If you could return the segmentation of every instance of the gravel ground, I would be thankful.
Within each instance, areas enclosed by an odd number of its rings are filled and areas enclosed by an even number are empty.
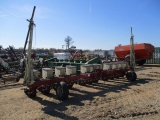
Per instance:
[[[59,120],[63,119],[68,120],[90,120],[88,119],[95,120],[112,120],[116,119],[125,120],[160,120],[160,67],[152,67],[146,66],[148,67],[140,67],[136,69],[137,77],[137,82],[131,82],[125,78],[121,78],[112,80],[104,81],[106,82],[100,80],[98,83],[90,85],[84,86],[74,85],[72,90],[70,90],[69,98],[65,101],[60,101],[56,98],[54,89],[50,91],[52,92],[47,96],[37,92],[37,97],[33,99],[28,98],[24,93],[23,89],[26,87],[22,85],[23,79],[21,79],[18,83],[14,82],[14,76],[6,80],[6,85],[3,84],[3,80],[0,84],[0,120]]]

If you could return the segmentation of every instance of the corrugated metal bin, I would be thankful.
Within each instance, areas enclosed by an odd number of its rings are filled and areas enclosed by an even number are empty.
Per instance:
[[[155,47],[155,51],[154,51],[152,59],[146,61],[146,64],[160,64],[160,47]]]

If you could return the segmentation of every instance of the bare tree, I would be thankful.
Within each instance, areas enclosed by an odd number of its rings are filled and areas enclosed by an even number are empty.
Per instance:
[[[65,41],[66,45],[66,49],[69,49],[71,44],[74,43],[74,42],[70,36],[67,36],[64,41]]]

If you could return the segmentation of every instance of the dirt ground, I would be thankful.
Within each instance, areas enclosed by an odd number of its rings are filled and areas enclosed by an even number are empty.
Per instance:
[[[23,78],[18,83],[14,82],[13,78],[9,80],[7,80],[6,85],[3,84],[3,80],[1,80],[0,85],[0,120],[62,120],[60,119],[69,120],[87,120],[91,119],[92,120],[111,120],[115,119],[126,120],[130,120],[134,119],[137,120],[160,120],[160,67],[143,66],[136,69],[137,77],[137,82],[129,82],[126,78],[122,78],[111,80],[105,81],[100,81],[95,84],[84,86],[74,85],[72,90],[70,90],[69,98],[65,101],[60,101],[56,98],[54,89],[50,91],[52,92],[47,96],[37,92],[37,97],[33,99],[27,97],[23,90],[26,87],[22,85]]]

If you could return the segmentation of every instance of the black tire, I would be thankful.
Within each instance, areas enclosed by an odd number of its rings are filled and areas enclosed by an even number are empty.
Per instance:
[[[77,82],[77,84],[82,86],[86,86],[87,82],[85,81],[81,81],[81,80]]]
[[[28,88],[25,88],[24,91],[26,95],[30,98],[32,98],[36,97],[36,91],[32,91]]]
[[[93,81],[91,80],[87,82],[87,84],[92,85]]]
[[[114,80],[114,76],[112,76],[108,79],[113,80]]]
[[[99,79],[96,79],[92,82],[94,83],[98,83]]]
[[[131,81],[136,81],[137,77],[136,73],[133,71],[128,71],[126,75],[127,79]]]
[[[16,81],[17,82],[19,82],[20,78],[20,76],[17,76]]]
[[[6,70],[6,68],[2,66],[2,71],[0,72],[5,72]]]
[[[74,83],[68,83],[68,88],[71,89],[73,88]]]
[[[104,81],[108,81],[108,77],[106,76],[102,76],[100,79]]]
[[[60,100],[66,100],[68,98],[69,92],[68,86],[65,82],[61,82],[57,84],[56,91],[57,98]]]
[[[41,93],[45,95],[48,95],[50,92],[50,86],[46,85],[42,87],[44,88],[41,89]]]
[[[105,81],[108,81],[108,78],[106,77],[101,80]]]
[[[146,62],[146,60],[144,58],[143,60],[137,61],[137,63],[139,66],[143,66]]]

